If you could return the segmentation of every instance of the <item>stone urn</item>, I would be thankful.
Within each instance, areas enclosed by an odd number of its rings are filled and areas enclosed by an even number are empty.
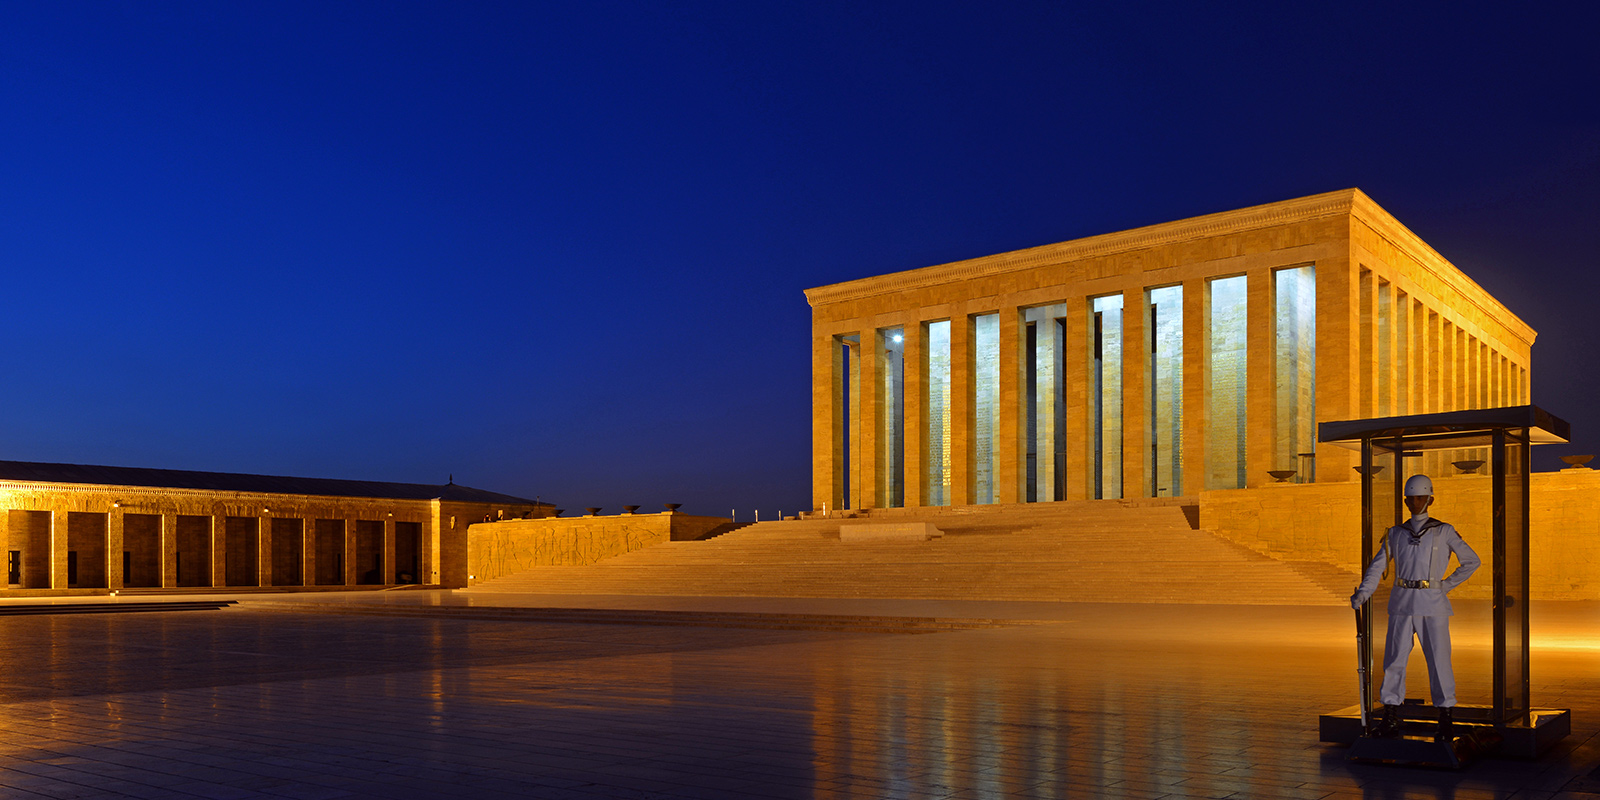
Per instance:
[[[1561,457],[1562,461],[1567,464],[1569,469],[1590,469],[1586,466],[1595,456],[1593,455],[1570,455]]]
[[[623,508],[623,513],[627,515],[631,515],[635,513],[640,506],[636,505],[624,505]]]
[[[680,508],[682,504],[678,503],[668,503],[664,505],[668,513],[675,513]]]
[[[601,507],[588,507],[584,510],[586,511],[586,516],[597,516],[601,510]]]
[[[1276,480],[1274,481],[1278,483],[1286,483],[1298,472],[1295,470],[1271,470],[1267,473]]]
[[[1374,476],[1383,471],[1385,465],[1375,465],[1370,468],[1370,473],[1366,472],[1367,468],[1360,466],[1353,467],[1357,472],[1367,476],[1369,474]]]
[[[1477,470],[1487,463],[1483,460],[1463,460],[1452,462],[1452,465],[1457,468],[1460,474],[1477,474]]]

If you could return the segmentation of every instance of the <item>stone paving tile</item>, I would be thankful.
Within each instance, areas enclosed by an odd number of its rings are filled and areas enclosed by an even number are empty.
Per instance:
[[[0,628],[0,662],[10,667],[0,698],[0,797],[256,797],[363,800],[410,797],[692,798],[885,797],[1253,797],[1466,800],[1552,796],[1600,763],[1600,670],[1592,651],[1535,650],[1535,698],[1543,704],[1574,707],[1574,736],[1538,763],[1488,762],[1463,775],[1348,764],[1341,750],[1315,742],[1316,713],[1350,705],[1348,641],[1331,623],[1322,644],[1304,631],[1322,624],[1322,610],[1275,611],[1285,634],[1255,643],[1224,634],[1254,610],[1125,608],[1049,625],[911,636],[369,617],[256,612],[66,617]]]

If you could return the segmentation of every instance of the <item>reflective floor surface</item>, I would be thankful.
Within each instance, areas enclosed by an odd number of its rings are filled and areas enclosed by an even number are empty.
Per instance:
[[[941,633],[882,633],[456,619],[446,609],[429,618],[265,610],[248,603],[226,611],[0,618],[5,668],[0,675],[0,797],[279,798],[1011,798],[1053,797],[1496,798],[1600,799],[1600,603],[1534,606],[1552,644],[1535,648],[1532,669],[1536,704],[1573,708],[1574,735],[1539,762],[1489,761],[1463,773],[1348,764],[1344,749],[1317,742],[1317,715],[1355,702],[1353,626],[1340,608],[1019,604],[1008,617],[1049,622]],[[887,604],[832,602],[807,613],[886,613]],[[1417,665],[1410,695],[1426,696],[1426,672]],[[976,610],[930,603],[930,617]],[[917,611],[916,604],[891,601],[895,614]]]

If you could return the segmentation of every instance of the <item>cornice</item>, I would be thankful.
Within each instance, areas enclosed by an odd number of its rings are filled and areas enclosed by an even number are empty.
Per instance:
[[[1351,216],[1365,224],[1397,249],[1415,258],[1424,270],[1457,292],[1462,300],[1480,310],[1487,317],[1501,324],[1512,334],[1531,347],[1537,334],[1530,326],[1368,196],[1358,190],[1354,190],[1354,200],[1351,209]]]
[[[1141,250],[1350,213],[1356,197],[1366,198],[1356,189],[1343,190],[1100,235],[809,289],[805,293],[811,307],[912,290],[1091,258]]]

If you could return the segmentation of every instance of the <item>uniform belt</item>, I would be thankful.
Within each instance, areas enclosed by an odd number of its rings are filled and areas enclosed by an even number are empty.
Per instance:
[[[1398,579],[1397,584],[1400,588],[1417,589],[1425,589],[1430,587],[1429,580],[1410,580]]]

